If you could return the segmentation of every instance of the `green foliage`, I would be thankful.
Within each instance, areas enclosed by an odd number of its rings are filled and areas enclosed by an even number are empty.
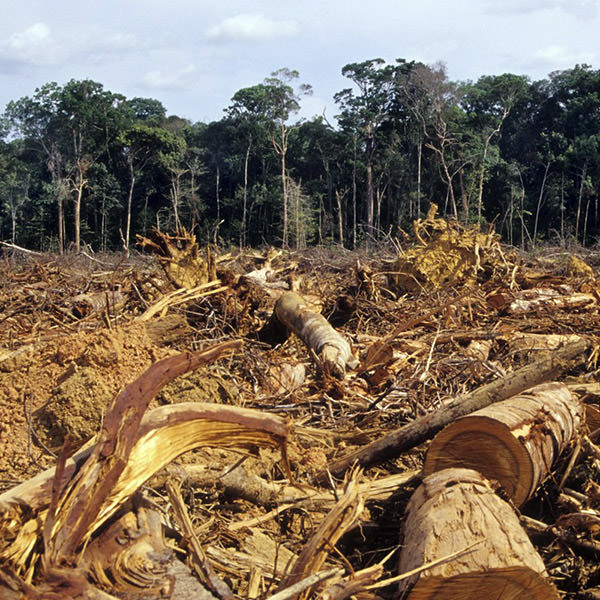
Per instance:
[[[494,221],[507,242],[528,247],[540,238],[594,244],[600,232],[599,190],[600,172],[600,72],[584,64],[553,73],[538,82],[516,74],[486,75],[473,82],[450,82],[443,64],[430,65],[398,59],[392,63],[377,58],[346,64],[341,70],[350,85],[333,96],[338,108],[335,124],[321,117],[297,121],[303,97],[312,91],[292,68],[279,69],[259,83],[236,91],[221,120],[198,124],[167,113],[159,99],[124,97],[91,80],[72,80],[63,85],[50,81],[28,96],[10,102],[0,120],[0,237],[31,247],[45,249],[67,247],[72,240],[104,249],[114,249],[153,226],[194,230],[203,241],[213,241],[216,229],[222,243],[249,245],[281,243],[299,248],[306,244],[342,239],[348,246],[395,232],[424,214],[432,201],[444,212],[470,222]]]

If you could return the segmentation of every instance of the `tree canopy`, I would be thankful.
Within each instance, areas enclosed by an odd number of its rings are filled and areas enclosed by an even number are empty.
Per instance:
[[[333,96],[337,109],[334,123],[323,117],[297,118],[311,86],[300,82],[299,72],[285,67],[276,71],[257,84],[235,91],[220,121],[194,123],[168,113],[159,99],[131,98],[105,90],[100,82],[73,79],[65,84],[47,83],[28,96],[9,102],[0,120],[0,238],[32,248],[62,251],[69,248],[129,249],[135,233],[145,234],[152,226],[167,230],[193,229],[202,240],[243,245],[274,244],[299,248],[312,243],[339,243],[350,247],[396,234],[436,202],[443,213],[469,223],[492,222],[507,242],[525,247],[547,240],[594,245],[600,232],[598,197],[600,174],[600,72],[585,64],[552,73],[538,82],[517,74],[485,75],[475,81],[450,81],[442,64],[430,65],[399,59],[392,63],[376,58],[344,65],[340,71],[350,84]]]

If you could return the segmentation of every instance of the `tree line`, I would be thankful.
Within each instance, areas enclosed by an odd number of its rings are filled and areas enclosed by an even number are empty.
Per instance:
[[[393,63],[374,58],[342,67],[349,86],[333,95],[337,111],[333,123],[323,116],[298,120],[302,99],[312,91],[295,70],[280,69],[256,85],[236,91],[220,120],[203,124],[168,115],[159,99],[127,98],[92,80],[72,80],[65,84],[47,83],[30,96],[9,102],[0,120],[0,239],[34,249],[60,251],[81,249],[84,244],[95,250],[131,249],[137,234],[145,234],[153,227],[169,232],[194,231],[201,241],[243,246],[272,244],[299,249],[313,243],[335,243],[349,248],[395,235],[437,203],[441,213],[468,223],[492,222],[507,243],[529,248],[541,240],[592,245],[599,234],[598,189],[600,178],[600,72],[585,64],[553,73],[538,82],[516,74],[483,76],[475,82],[451,82],[443,66],[398,59]]]

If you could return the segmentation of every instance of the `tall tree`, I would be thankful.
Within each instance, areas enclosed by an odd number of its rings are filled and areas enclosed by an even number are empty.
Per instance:
[[[272,138],[273,145],[281,160],[281,175],[283,210],[283,225],[282,240],[284,248],[288,246],[288,209],[289,205],[288,190],[288,181],[286,169],[286,162],[289,140],[289,127],[288,122],[291,116],[300,110],[300,95],[307,95],[312,93],[312,87],[308,84],[300,84],[296,91],[292,85],[299,76],[298,71],[282,68],[272,73],[271,77],[264,79],[268,90],[271,114],[275,121],[276,125]]]
[[[139,178],[147,168],[176,168],[184,148],[182,138],[161,127],[139,122],[121,133],[119,140],[122,148],[122,155],[126,163],[129,180],[127,199],[126,228],[123,237],[123,246],[125,251],[129,253],[133,201],[135,185]],[[174,205],[177,206],[177,198]]]
[[[289,119],[300,111],[300,99],[302,95],[308,95],[312,93],[312,87],[307,84],[295,84],[299,76],[299,71],[283,68],[274,72],[259,85],[239,90],[232,99],[232,105],[231,109],[233,114],[261,115],[265,122],[269,124],[271,141],[280,161],[280,170],[283,212],[282,235],[282,242],[284,246],[288,245],[289,224],[288,219],[288,210],[289,204],[287,170],[286,163],[289,144],[290,125]]]
[[[360,140],[364,153],[366,180],[366,200],[365,205],[366,223],[369,234],[373,233],[374,219],[374,206],[373,163],[378,142],[378,134],[382,125],[390,116],[390,111],[393,105],[393,94],[396,66],[388,64],[381,58],[377,58],[357,63],[350,63],[342,68],[342,74],[355,84],[356,89],[347,88],[335,94],[334,99],[340,105],[341,111],[338,120],[342,128],[349,132],[356,132]]]
[[[80,249],[81,202],[88,182],[87,175],[88,169],[101,155],[110,152],[109,147],[115,140],[129,113],[124,105],[124,97],[104,90],[102,84],[89,80],[78,81],[72,80],[62,87],[52,82],[37,90],[32,98],[25,97],[8,105],[6,113],[12,126],[30,142],[39,146],[46,156],[46,163],[56,190],[58,209],[58,236],[60,253],[64,248],[64,199],[70,195],[74,203],[74,242],[76,252]]]
[[[464,87],[461,102],[463,109],[467,112],[468,125],[474,129],[474,133],[480,140],[479,158],[474,162],[478,164],[476,178],[476,191],[477,219],[479,223],[482,219],[484,183],[487,175],[491,144],[494,140],[498,140],[501,130],[515,103],[528,92],[529,82],[526,77],[509,74],[505,74],[498,76],[484,76],[479,79],[476,84],[469,84]]]

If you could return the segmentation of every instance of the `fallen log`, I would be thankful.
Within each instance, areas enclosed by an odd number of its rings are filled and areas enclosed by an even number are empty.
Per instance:
[[[425,415],[356,451],[331,463],[327,471],[320,475],[321,480],[326,480],[329,472],[336,477],[342,475],[347,468],[355,462],[364,467],[398,457],[401,453],[418,445],[431,438],[447,425],[457,418],[471,413],[486,406],[506,399],[546,381],[557,378],[562,373],[585,361],[585,351],[591,346],[589,341],[582,339],[556,350],[550,357],[521,368],[506,377],[500,378],[466,395],[457,398],[443,408]]]
[[[406,600],[431,600],[438,598],[453,600],[468,598],[492,598],[496,600],[559,600],[558,592],[547,577],[544,564],[520,524],[518,518],[509,504],[495,494],[489,482],[478,472],[468,469],[445,469],[427,477],[411,498],[406,509],[399,568],[400,574],[433,563],[438,563],[402,581],[399,586],[401,593],[407,593]],[[439,560],[463,550],[459,557],[445,561]]]
[[[285,292],[276,302],[273,315],[287,330],[296,334],[316,355],[325,370],[337,377],[343,378],[347,368],[355,368],[358,362],[352,352],[349,342],[331,326],[324,316],[309,309],[302,297],[294,292]]]
[[[547,475],[552,464],[576,434],[583,420],[583,405],[573,396],[565,385],[560,383],[545,383],[507,400],[489,406],[457,419],[437,434],[429,448],[424,464],[424,477],[440,470],[452,467],[470,468],[480,472],[488,478],[498,481],[513,500],[516,506],[520,506],[529,499]]]

